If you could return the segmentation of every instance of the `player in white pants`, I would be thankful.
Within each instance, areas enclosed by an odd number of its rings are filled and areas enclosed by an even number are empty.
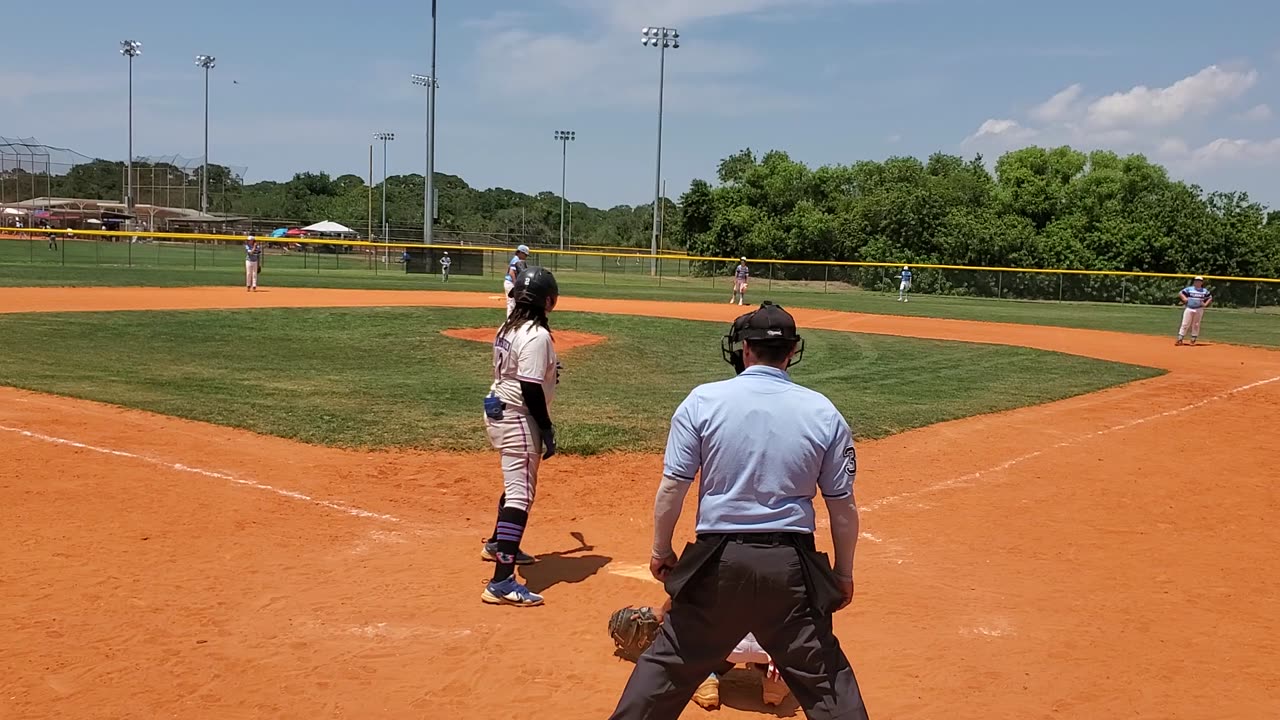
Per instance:
[[[753,634],[748,633],[735,647],[725,659],[722,675],[735,665],[744,664],[752,666],[762,673],[763,702],[767,705],[778,706],[789,694],[789,690],[769,655],[759,643]],[[719,706],[719,675],[712,673],[696,690],[692,699],[700,706],[706,709],[713,709]],[[655,613],[660,621],[665,620],[666,613],[670,610],[672,600],[668,597],[661,608]]]
[[[909,302],[906,294],[911,289],[913,274],[908,265],[904,265],[899,276],[900,280],[899,296],[898,300],[904,302]]]
[[[504,277],[504,294],[508,297],[506,311],[509,318],[514,308],[515,302],[512,292],[517,276],[527,268],[527,260],[529,253],[529,248],[522,244],[517,247],[515,254],[509,262],[507,271]]]
[[[1196,344],[1204,311],[1212,302],[1212,296],[1210,291],[1203,287],[1204,281],[1203,277],[1197,275],[1193,280],[1192,285],[1185,288],[1179,293],[1178,302],[1185,305],[1181,323],[1175,344],[1179,346],[1184,344],[1184,338],[1190,332],[1190,345]]]
[[[442,282],[448,282],[452,260],[447,251],[445,251],[440,261],[442,277]]]
[[[515,565],[534,562],[533,558],[520,552],[520,545],[534,500],[540,463],[556,453],[555,432],[549,413],[558,382],[558,364],[547,316],[558,300],[558,288],[554,276],[545,268],[533,267],[519,274],[513,286],[514,308],[495,336],[493,360],[494,380],[484,403],[486,429],[491,446],[500,452],[504,491],[500,499],[494,532],[482,549],[482,558],[496,563],[493,577],[482,594],[482,602],[526,607],[541,605],[544,599],[519,582],[515,574]]]
[[[245,244],[246,260],[245,264],[246,274],[246,291],[256,291],[258,284],[258,277],[262,253],[262,248],[258,245],[254,236],[248,236]]]
[[[734,277],[733,295],[729,304],[734,304],[743,305],[745,301],[745,293],[748,286],[749,270],[745,256],[740,259],[740,264],[735,268]]]

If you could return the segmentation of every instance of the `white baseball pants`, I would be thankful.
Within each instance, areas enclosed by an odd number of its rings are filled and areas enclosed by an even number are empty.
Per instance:
[[[1200,326],[1204,310],[1203,306],[1202,308],[1188,308],[1184,309],[1182,320],[1178,335],[1179,338],[1185,337],[1189,333],[1192,338],[1198,337],[1200,330]]]
[[[537,475],[541,460],[542,444],[540,430],[530,417],[522,413],[512,412],[509,408],[504,411],[504,418],[496,421],[485,415],[486,429],[491,446],[500,453],[505,495],[505,505],[527,511],[531,509],[536,493]]]
[[[767,652],[760,646],[754,635],[749,633],[742,639],[730,654],[726,657],[726,661],[736,664],[756,663],[768,665],[772,660]]]
[[[257,288],[257,278],[258,262],[253,260],[245,260],[246,274],[246,288]]]
[[[511,297],[511,292],[514,286],[509,277],[503,281],[504,293],[507,297],[506,302],[506,314],[509,317],[514,308],[515,302],[513,297]]]

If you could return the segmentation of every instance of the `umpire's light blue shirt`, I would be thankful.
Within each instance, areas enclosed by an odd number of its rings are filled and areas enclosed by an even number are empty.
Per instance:
[[[766,366],[752,366],[732,379],[697,386],[673,413],[664,460],[665,475],[692,483],[701,471],[697,533],[786,531],[808,533],[816,531],[813,498],[819,492],[831,499],[850,497],[856,473],[856,459],[850,427],[832,403],[822,394],[793,383],[786,372]]]

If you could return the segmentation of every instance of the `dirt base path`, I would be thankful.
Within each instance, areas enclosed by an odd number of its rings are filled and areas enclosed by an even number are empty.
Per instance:
[[[605,718],[613,707],[632,666],[615,658],[604,628],[609,612],[622,605],[660,602],[662,589],[644,576],[659,458],[646,455],[554,459],[546,464],[525,548],[542,559],[521,574],[549,603],[528,611],[482,606],[478,597],[491,570],[477,555],[494,519],[496,459],[487,454],[351,453],[94,403],[0,388],[0,519],[7,541],[0,548],[0,717],[403,718]],[[795,313],[802,327],[1020,345],[1167,368],[1166,376],[1057,403],[936,425],[860,446],[859,502],[864,509],[856,601],[836,622],[874,718],[1248,718],[1280,717],[1280,620],[1272,607],[1280,593],[1280,473],[1274,463],[1274,429],[1280,426],[1280,353],[1221,345],[1174,349],[1171,340],[1103,332],[801,310]],[[0,312],[411,305],[503,308],[498,295],[383,291],[93,288],[89,289],[0,289]],[[735,306],[563,299],[560,309],[727,321],[743,310]],[[717,718],[802,717],[792,702],[775,711],[762,706],[755,677],[738,671],[727,678]],[[692,705],[683,718],[708,716]]]

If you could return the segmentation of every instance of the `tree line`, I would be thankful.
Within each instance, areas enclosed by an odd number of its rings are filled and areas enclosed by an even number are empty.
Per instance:
[[[333,177],[323,172],[302,172],[285,182],[265,181],[245,185],[228,167],[209,165],[209,211],[288,225],[305,225],[321,220],[337,221],[364,234],[369,226],[371,193],[373,234],[381,235],[382,182],[371,185],[353,173]],[[531,195],[503,188],[475,189],[458,176],[436,173],[436,187],[439,193],[439,217],[434,227],[440,232],[478,234],[530,244],[557,244],[560,238],[560,196],[549,191]],[[126,170],[124,163],[97,159],[53,175],[11,169],[0,175],[0,202],[16,202],[46,196],[120,201],[125,195]],[[597,209],[579,201],[566,205],[567,233],[573,244],[649,248],[652,230],[652,204]],[[135,203],[188,208],[199,208],[200,168],[192,172],[166,164],[133,163]],[[392,239],[414,240],[421,237],[424,188],[423,174],[405,174],[386,178],[387,219]],[[668,199],[662,209],[666,228],[679,228],[679,207]],[[665,248],[678,238],[664,231]]]
[[[704,256],[1052,268],[1280,277],[1280,216],[1241,192],[1211,192],[1171,178],[1166,169],[1138,155],[1030,147],[1006,153],[990,171],[982,159],[935,153],[924,161],[909,156],[811,168],[776,150],[758,157],[749,148],[723,159],[718,165],[716,183],[695,179],[679,201],[663,205],[665,246]],[[211,210],[291,225],[331,219],[363,232],[369,218],[371,185],[357,175],[302,172],[285,182],[265,181],[246,185],[224,166],[210,165]],[[559,238],[560,197],[551,191],[531,195],[504,188],[475,189],[455,175],[437,174],[440,232],[472,233],[533,244],[555,244]],[[124,194],[124,163],[97,160],[48,178],[7,170],[0,188],[8,202],[46,195],[119,200]],[[602,209],[571,203],[573,244],[649,247],[652,228],[652,204]],[[135,163],[135,202],[198,208],[199,172]],[[388,220],[394,238],[420,237],[424,178],[419,173],[389,177],[386,183]],[[381,183],[372,186],[374,230],[381,225]],[[779,273],[804,274],[806,269],[779,267]]]
[[[1121,156],[1109,151],[1082,152],[1068,147],[1029,147],[1003,154],[990,172],[980,155],[970,159],[937,152],[924,161],[909,156],[811,168],[776,150],[758,157],[748,148],[719,162],[716,185],[696,179],[678,201],[682,211],[679,233],[690,253],[702,256],[958,265],[1280,277],[1280,215],[1240,192],[1206,192],[1192,184],[1171,179],[1166,169],[1140,155]]]

